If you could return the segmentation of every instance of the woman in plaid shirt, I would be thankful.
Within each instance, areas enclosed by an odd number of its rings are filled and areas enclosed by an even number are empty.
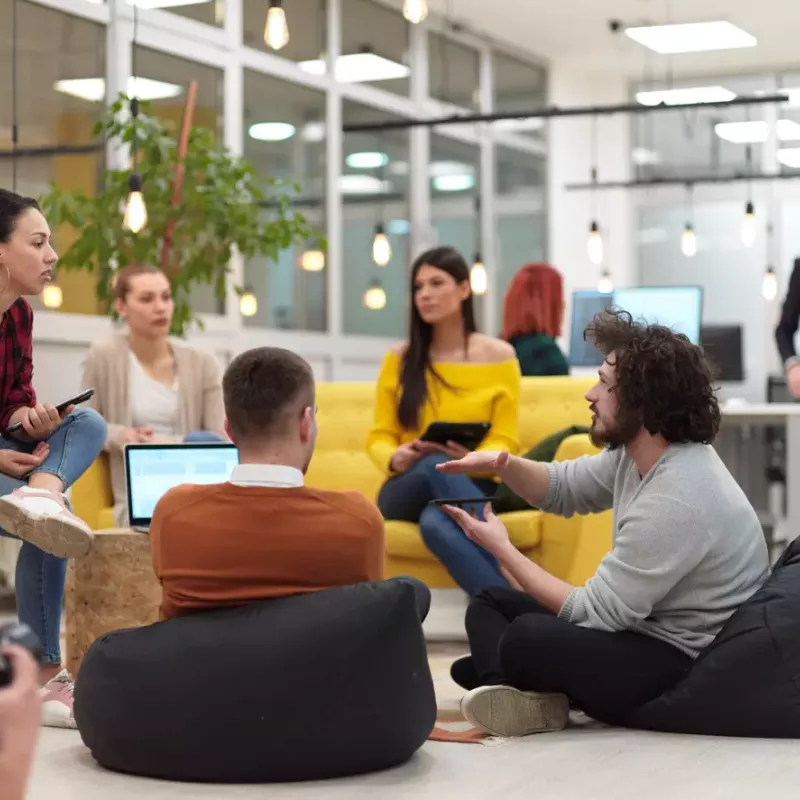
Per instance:
[[[92,545],[92,529],[71,512],[64,493],[85,471],[103,449],[107,425],[101,416],[89,408],[68,408],[60,414],[50,403],[38,403],[32,383],[32,308],[22,295],[39,295],[50,280],[57,256],[52,247],[50,230],[35,201],[0,188],[0,400],[0,535],[8,535],[22,540],[16,571],[17,616],[37,634],[44,648],[43,669],[44,724],[60,727],[76,727],[72,711],[72,682],[66,671],[62,670],[59,638],[67,559],[87,553]],[[11,435],[6,429],[18,422],[22,428]]]

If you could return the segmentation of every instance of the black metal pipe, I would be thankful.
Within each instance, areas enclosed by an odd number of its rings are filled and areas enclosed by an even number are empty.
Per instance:
[[[549,106],[529,111],[501,112],[486,114],[454,115],[425,119],[406,119],[367,123],[352,123],[343,125],[343,132],[373,132],[391,130],[399,130],[416,127],[431,127],[452,124],[474,124],[519,119],[549,118],[622,114],[643,114],[661,111],[668,111],[787,102],[789,97],[783,94],[757,96],[740,96],[730,100],[701,103],[689,103],[670,105],[663,103],[652,106],[634,103],[600,106],[580,106],[568,108]]]
[[[800,173],[753,173],[739,172],[728,175],[715,175],[676,177],[658,177],[625,181],[619,181],[573,184],[566,184],[564,188],[568,191],[583,191],[646,188],[653,188],[669,186],[682,186],[689,187],[699,184],[722,184],[755,181],[788,180],[800,178]]]
[[[100,144],[89,144],[87,145],[55,145],[38,147],[22,148],[18,148],[15,150],[0,150],[0,160],[67,155],[82,155],[103,152],[104,146]]]

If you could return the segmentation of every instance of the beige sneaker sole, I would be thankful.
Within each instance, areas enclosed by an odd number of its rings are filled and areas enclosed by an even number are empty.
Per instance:
[[[524,736],[535,733],[559,731],[567,727],[569,716],[569,702],[566,695],[556,693],[548,694],[520,691],[508,686],[484,686],[467,693],[462,700],[461,705],[462,714],[472,725],[493,736],[508,737]]]
[[[33,512],[13,495],[0,496],[0,527],[8,533],[34,545],[43,551],[60,558],[73,558],[87,554],[91,549],[93,542],[93,533],[84,523],[75,521],[64,515],[47,515]]]

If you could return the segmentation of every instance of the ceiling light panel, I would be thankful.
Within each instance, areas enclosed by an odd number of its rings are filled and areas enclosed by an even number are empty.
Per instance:
[[[675,54],[744,48],[756,46],[757,39],[739,27],[727,21],[705,22],[627,28],[625,32],[627,36],[642,45],[660,54]]]

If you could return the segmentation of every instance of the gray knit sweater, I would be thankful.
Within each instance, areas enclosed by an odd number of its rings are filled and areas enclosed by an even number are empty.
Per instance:
[[[585,585],[572,590],[558,615],[578,625],[605,631],[633,630],[666,641],[694,658],[710,643],[733,612],[760,587],[768,575],[768,556],[765,540],[754,509],[712,447],[698,444],[671,445],[643,480],[633,460],[621,449],[550,465],[550,488],[542,509],[566,517],[614,509],[613,547]]]

